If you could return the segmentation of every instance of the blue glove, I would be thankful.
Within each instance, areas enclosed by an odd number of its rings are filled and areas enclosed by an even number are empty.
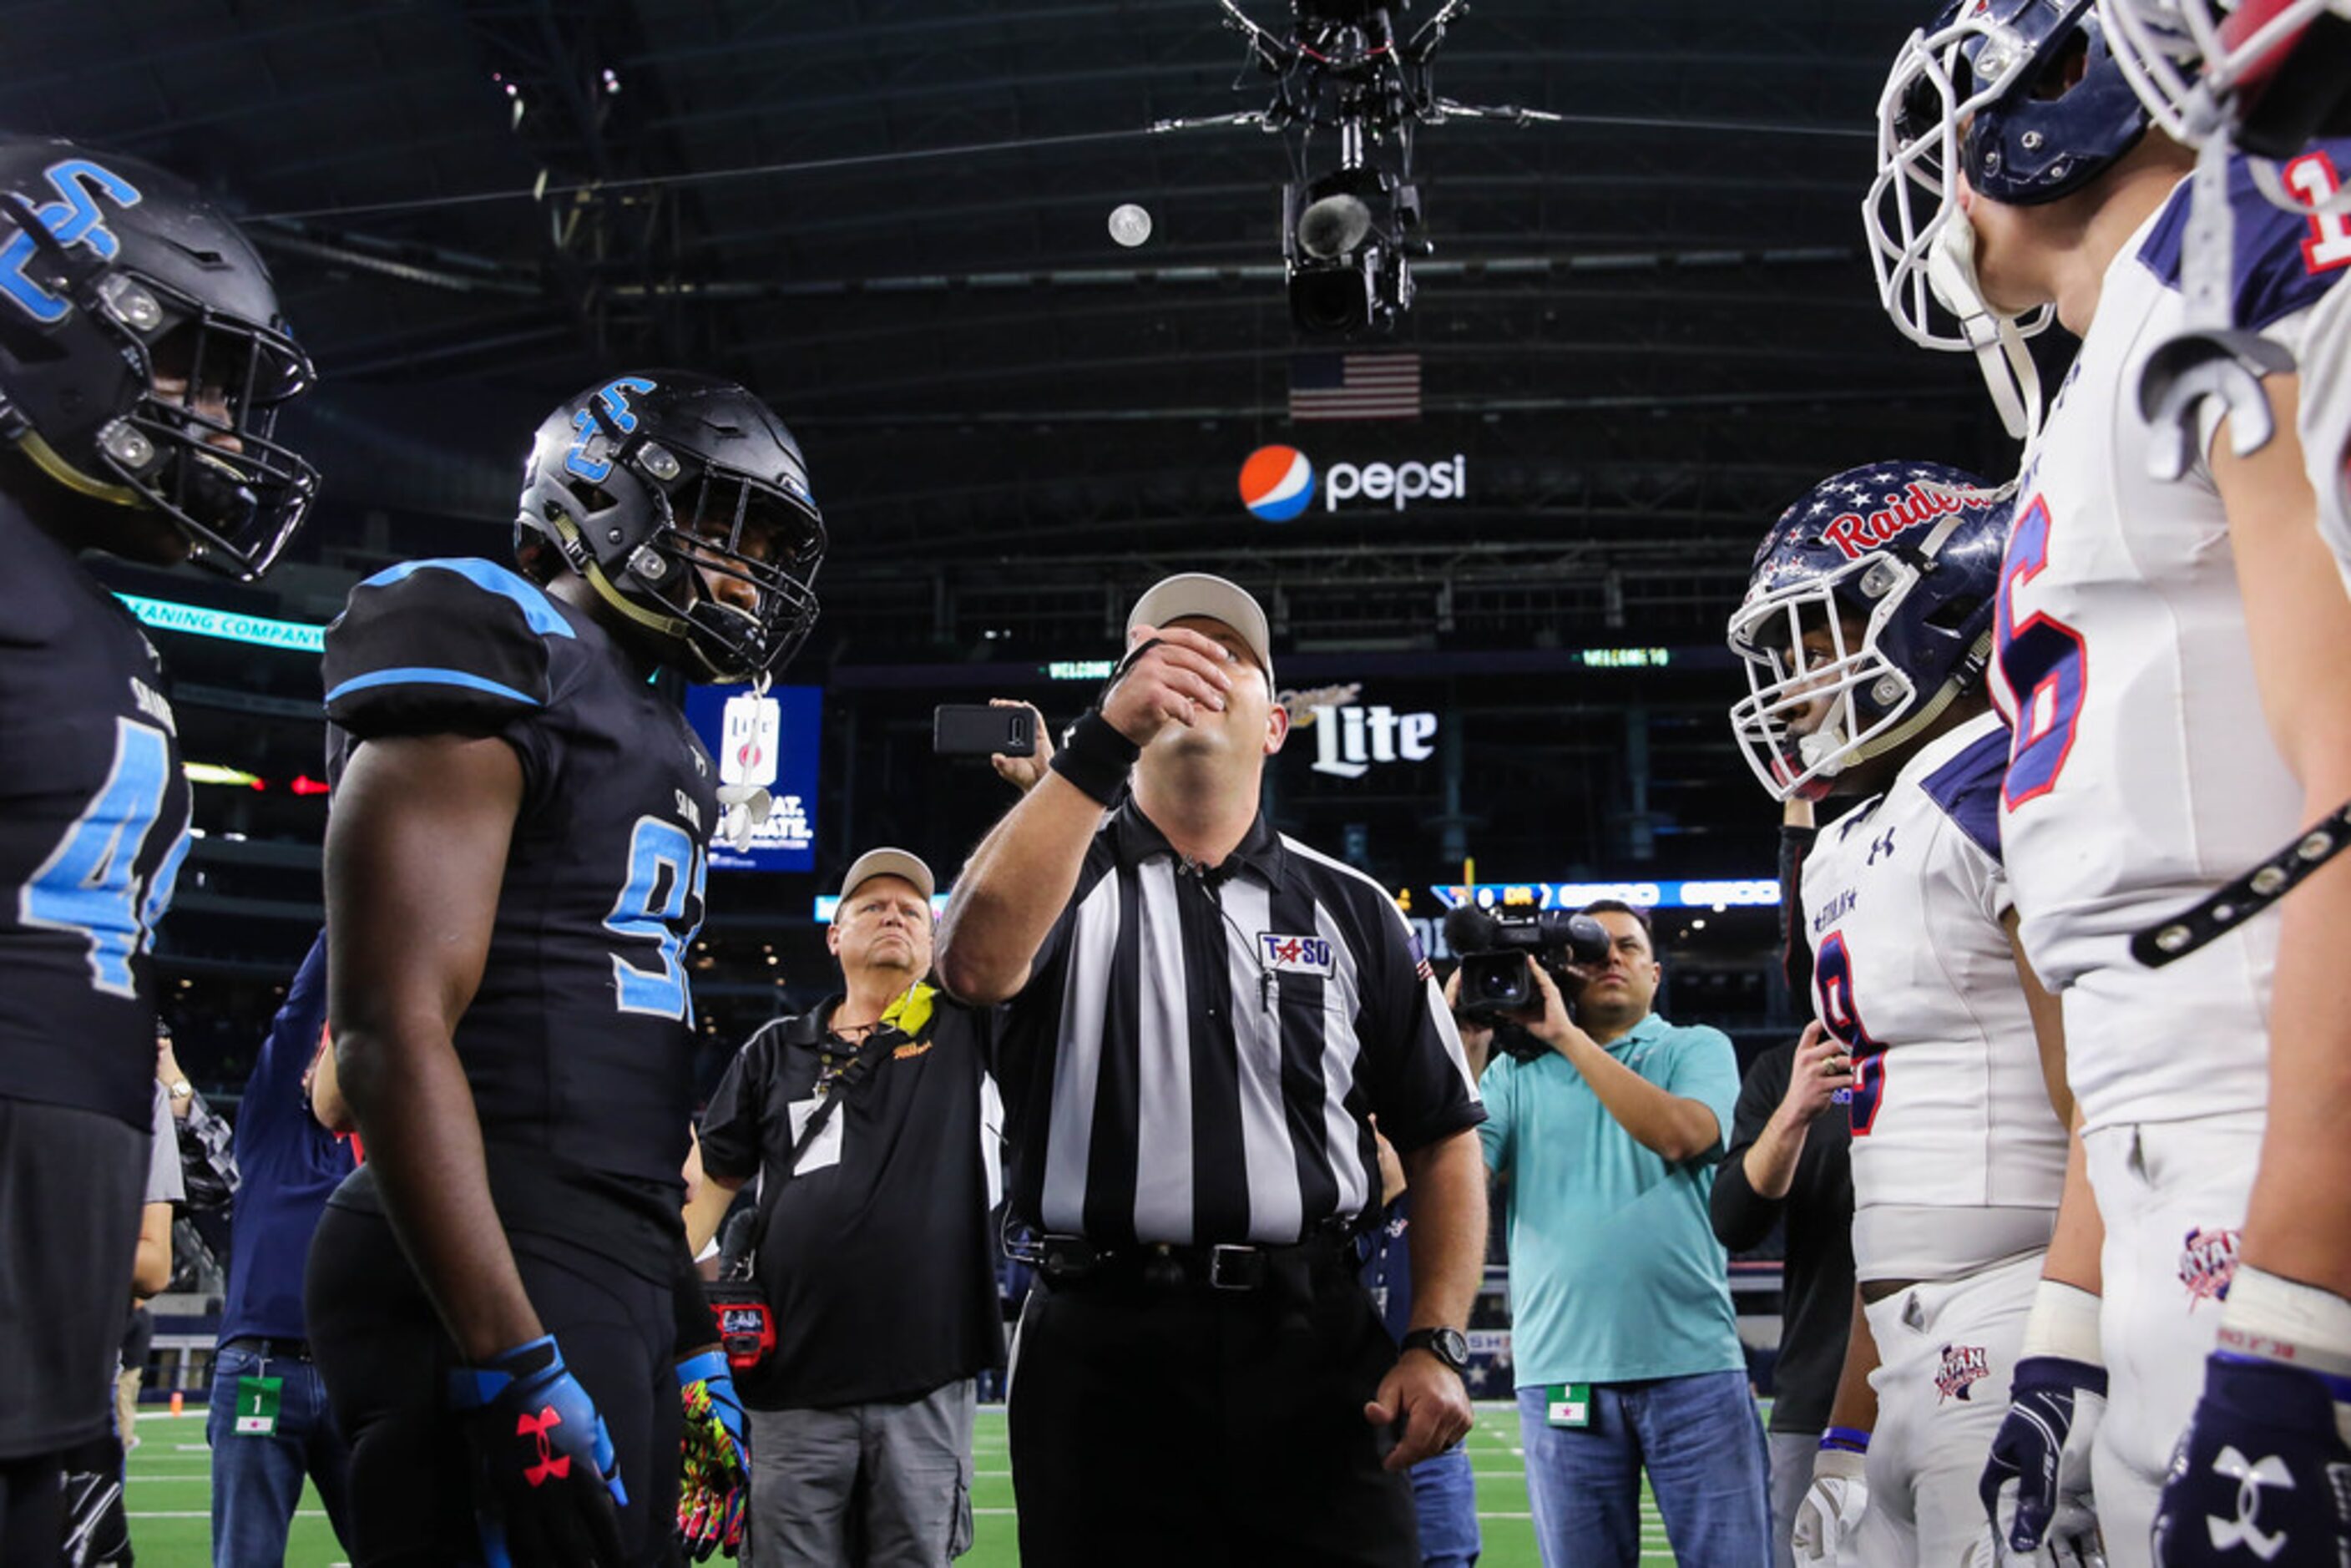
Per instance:
[[[2097,1534],[2090,1477],[2090,1449],[2105,1403],[2107,1375],[2102,1366],[2056,1356],[2030,1356],[2017,1362],[2011,1380],[2010,1407],[1997,1432],[1978,1490],[1995,1538],[2013,1552],[2031,1555],[2049,1544],[2061,1563],[2096,1557]]]
[[[628,1503],[607,1426],[587,1394],[568,1371],[553,1336],[543,1336],[496,1356],[486,1365],[457,1369],[450,1375],[450,1407],[462,1414],[472,1458],[476,1516],[487,1568],[623,1568],[618,1510]]]
[[[714,1349],[691,1355],[677,1363],[676,1371],[684,1418],[677,1524],[685,1551],[697,1562],[706,1561],[716,1550],[731,1558],[738,1553],[749,1483],[750,1458],[744,1415],[725,1353]]]
[[[2351,1384],[2272,1361],[2222,1351],[2209,1357],[2204,1393],[2170,1464],[2154,1528],[2155,1561],[2164,1568],[2241,1568],[2351,1561],[2351,1451],[2337,1426],[2336,1403],[2351,1404]]]

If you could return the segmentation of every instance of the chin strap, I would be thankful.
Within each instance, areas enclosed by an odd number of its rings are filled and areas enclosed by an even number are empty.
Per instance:
[[[2007,433],[2030,445],[2037,437],[2043,415],[2042,392],[2037,367],[2013,319],[1998,313],[1983,297],[1976,271],[1974,233],[1965,212],[1954,211],[1932,246],[1927,260],[1928,283],[1937,298],[1957,319]]]
[[[33,429],[26,427],[16,444],[43,473],[75,493],[110,504],[136,509],[151,509],[146,500],[134,488],[98,479],[72,465]]]

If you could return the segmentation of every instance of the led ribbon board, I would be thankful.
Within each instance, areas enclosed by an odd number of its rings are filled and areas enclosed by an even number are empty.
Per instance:
[[[1480,907],[1513,910],[1578,909],[1598,900],[1614,900],[1639,908],[1722,910],[1734,907],[1775,907],[1781,903],[1781,886],[1775,878],[1711,880],[1500,883],[1435,885],[1430,890],[1447,909],[1472,903]]]
[[[274,619],[117,592],[117,596],[143,624],[156,629],[290,651],[320,653],[323,650],[324,626]]]

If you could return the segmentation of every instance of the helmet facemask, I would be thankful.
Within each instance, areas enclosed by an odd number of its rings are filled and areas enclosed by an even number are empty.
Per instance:
[[[761,680],[789,661],[813,626],[820,607],[810,584],[827,543],[816,512],[780,487],[714,465],[664,497],[671,520],[630,556],[624,575],[685,628],[684,641],[708,679]]]
[[[1744,604],[1729,626],[1729,645],[1743,661],[1750,694],[1730,711],[1735,737],[1760,782],[1776,799],[1818,800],[1832,792],[1836,778],[1855,761],[1878,754],[1888,733],[1902,726],[1917,691],[1913,681],[1879,651],[1879,634],[1918,576],[1916,567],[1882,552],[1855,560],[1835,574],[1797,583]],[[1820,633],[1827,647],[1818,655],[1805,646],[1807,632]],[[1857,637],[1847,632],[1851,621],[1861,621]],[[1855,601],[1871,604],[1864,618]]]
[[[1974,231],[1958,199],[1965,129],[1973,116],[2018,89],[2035,60],[2025,41],[1985,14],[1958,16],[1932,32],[1915,32],[1898,55],[1879,101],[1878,172],[1864,204],[1864,218],[1882,306],[1903,334],[1925,348],[1973,353],[2002,423],[2011,435],[2028,441],[2036,434],[2042,411],[2038,372],[2023,340],[2047,329],[2054,308],[2043,306],[2020,318],[2001,313],[1985,298],[1976,273]]]

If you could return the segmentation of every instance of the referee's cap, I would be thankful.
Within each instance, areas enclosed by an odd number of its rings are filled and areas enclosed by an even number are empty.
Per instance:
[[[1269,692],[1275,688],[1268,618],[1256,599],[1239,585],[1221,577],[1205,573],[1184,573],[1165,578],[1145,591],[1131,612],[1125,626],[1130,633],[1138,623],[1159,627],[1184,617],[1207,617],[1229,625],[1249,648],[1265,674]]]
[[[931,870],[924,861],[907,850],[885,846],[868,851],[854,860],[840,884],[840,896],[845,903],[862,883],[877,875],[895,875],[913,884],[926,903],[935,894],[935,881]]]

